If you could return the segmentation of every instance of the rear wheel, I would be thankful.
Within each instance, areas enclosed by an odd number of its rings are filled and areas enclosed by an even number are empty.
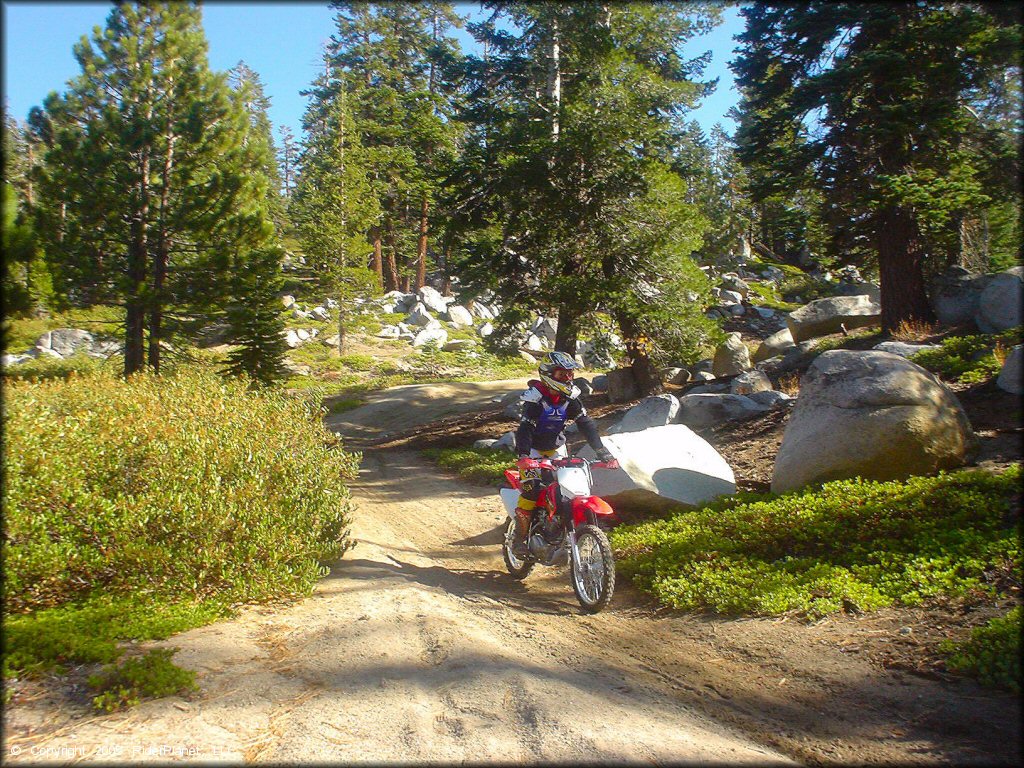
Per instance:
[[[505,532],[502,548],[503,557],[507,570],[512,577],[520,580],[525,578],[530,572],[535,564],[533,560],[527,557],[521,558],[517,557],[512,551],[512,547],[516,534],[516,523],[515,519],[510,517]]]
[[[613,595],[615,584],[615,573],[612,549],[605,533],[595,526],[587,524],[576,529],[576,547],[580,557],[572,563],[572,584],[578,600],[585,613],[597,613],[607,606]]]

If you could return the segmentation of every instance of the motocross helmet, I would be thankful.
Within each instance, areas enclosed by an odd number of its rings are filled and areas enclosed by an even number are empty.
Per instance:
[[[565,353],[558,351],[546,353],[539,366],[540,379],[551,392],[566,396],[570,396],[573,389],[573,370],[581,367],[572,357]]]

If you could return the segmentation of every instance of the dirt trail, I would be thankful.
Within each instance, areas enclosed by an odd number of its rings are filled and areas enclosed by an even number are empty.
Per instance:
[[[147,702],[127,713],[93,718],[68,694],[51,691],[7,709],[5,756],[13,761],[89,759],[361,762],[500,762],[775,763],[991,763],[1014,754],[1020,739],[1013,699],[969,685],[950,686],[876,668],[831,643],[829,623],[808,627],[785,621],[708,619],[663,615],[623,583],[608,611],[592,617],[580,613],[564,570],[540,569],[522,584],[505,576],[498,548],[504,513],[492,489],[469,486],[439,474],[413,451],[368,449],[353,494],[358,506],[352,533],[358,544],[320,584],[312,597],[288,606],[250,608],[237,618],[178,635],[163,645],[178,646],[177,663],[199,672],[200,695]],[[370,404],[334,422],[341,431],[359,430],[363,441],[396,427]],[[465,388],[464,399],[443,384],[447,404],[426,399],[425,411],[490,401],[489,388]],[[406,426],[426,416],[405,404]]]
[[[372,393],[364,405],[356,409],[327,417],[325,421],[327,426],[345,437],[355,447],[389,438],[418,426],[456,415],[476,412],[496,405],[493,399],[526,389],[528,378],[488,382],[455,382],[435,384],[406,385]]]

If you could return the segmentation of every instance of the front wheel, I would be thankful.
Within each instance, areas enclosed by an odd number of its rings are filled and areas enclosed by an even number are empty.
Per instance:
[[[596,526],[588,524],[580,527],[576,530],[576,548],[580,558],[572,562],[572,582],[575,593],[582,608],[586,613],[597,613],[607,606],[613,595],[615,584],[615,570],[612,550],[606,534]]]
[[[502,548],[503,557],[507,570],[512,577],[519,580],[524,579],[531,571],[534,565],[534,561],[528,558],[519,559],[512,551],[512,545],[516,535],[516,523],[515,519],[510,517],[505,532]]]

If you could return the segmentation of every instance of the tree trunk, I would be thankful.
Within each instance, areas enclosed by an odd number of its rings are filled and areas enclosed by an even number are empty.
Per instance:
[[[379,227],[373,227],[370,234],[373,247],[373,255],[372,268],[377,277],[378,287],[384,289],[384,279],[382,251],[381,233]]]
[[[580,315],[576,310],[568,306],[564,305],[558,309],[558,323],[554,345],[556,350],[564,352],[574,357],[575,355],[578,336],[577,321]]]
[[[397,271],[396,260],[396,250],[395,239],[393,231],[389,228],[385,234],[385,242],[387,246],[384,256],[384,262],[383,266],[385,285],[385,292],[399,290],[400,284]]]
[[[343,354],[345,339],[345,319],[346,315],[344,302],[340,301],[338,309],[338,338],[337,351],[339,356]]]
[[[162,330],[162,310],[165,302],[163,294],[169,258],[169,235],[167,231],[166,213],[169,206],[170,192],[170,178],[174,161],[174,149],[176,138],[171,132],[166,136],[167,146],[161,176],[159,228],[157,235],[157,243],[153,256],[153,297],[150,309],[148,362],[155,372],[159,373],[160,365]]]
[[[560,67],[560,33],[557,18],[552,20],[547,90],[548,102],[548,107],[551,111],[551,140],[553,144],[558,142],[560,131],[561,76]],[[548,162],[554,161],[552,156]]]
[[[131,227],[131,240],[128,253],[128,289],[126,303],[125,374],[127,377],[143,369],[145,362],[145,324],[146,304],[144,296],[147,273],[148,249],[148,222],[149,208],[148,199],[149,193],[148,184],[150,161],[147,154],[140,162],[139,180],[136,186],[138,197],[138,206],[135,212]]]
[[[879,217],[876,239],[878,252],[883,331],[890,332],[896,330],[903,321],[934,322],[934,315],[926,294],[923,266],[924,258],[920,233],[912,214],[903,209],[894,207],[882,211]]]
[[[428,222],[428,198],[424,192],[422,199],[420,215],[419,230],[417,272],[415,284],[415,290],[419,290],[425,284],[426,278],[427,244]]]
[[[639,395],[643,397],[660,392],[663,388],[660,376],[648,354],[647,341],[631,316],[623,313],[616,316],[618,322],[626,342],[626,350],[632,361],[631,367]]]
[[[450,262],[451,249],[451,245],[446,242],[442,251],[442,256],[443,262],[441,266],[442,280],[441,293],[446,296],[451,295],[451,276],[449,272],[448,266]]]

